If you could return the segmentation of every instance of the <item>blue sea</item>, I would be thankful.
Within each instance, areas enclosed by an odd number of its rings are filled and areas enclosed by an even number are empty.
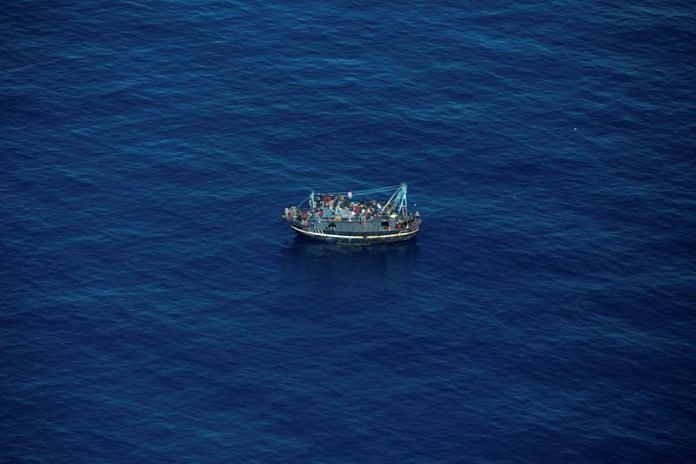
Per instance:
[[[0,462],[13,463],[696,463],[696,9],[689,1],[401,2],[115,1],[8,1],[0,9],[0,100]],[[419,211],[424,222],[415,242],[368,247],[343,247],[300,240],[279,217],[283,209],[315,191],[356,190],[408,182],[410,207]]]

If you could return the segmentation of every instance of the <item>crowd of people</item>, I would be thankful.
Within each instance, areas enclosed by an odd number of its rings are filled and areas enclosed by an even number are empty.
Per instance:
[[[305,223],[314,217],[323,218],[335,221],[340,221],[344,220],[351,221],[368,221],[377,218],[396,218],[397,214],[391,204],[384,206],[377,200],[365,200],[353,201],[351,195],[335,195],[315,196],[313,200],[314,208],[301,209],[295,206],[285,209],[285,216],[290,219],[295,220],[300,220]]]

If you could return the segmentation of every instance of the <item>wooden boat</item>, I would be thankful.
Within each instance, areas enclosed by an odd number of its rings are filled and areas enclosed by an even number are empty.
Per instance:
[[[419,231],[421,220],[419,213],[409,214],[407,200],[407,185],[403,183],[398,186],[385,187],[361,191],[334,193],[317,193],[313,191],[299,205],[287,207],[281,216],[297,234],[313,239],[341,244],[367,245],[377,243],[397,242],[413,239]]]

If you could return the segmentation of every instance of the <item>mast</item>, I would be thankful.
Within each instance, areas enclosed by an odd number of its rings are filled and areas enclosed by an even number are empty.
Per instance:
[[[402,183],[396,193],[396,196],[394,200],[395,207],[397,214],[401,216],[403,215],[407,215],[407,184]]]
[[[391,204],[393,204],[394,208],[398,215],[407,215],[407,183],[401,183],[399,187],[390,198],[383,208],[385,208]]]

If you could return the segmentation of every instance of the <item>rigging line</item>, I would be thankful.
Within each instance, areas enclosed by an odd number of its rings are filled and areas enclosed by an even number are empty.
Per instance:
[[[397,188],[401,185],[391,185],[389,186],[377,187],[370,189],[362,189],[365,190],[378,190],[393,189]]]
[[[359,194],[372,193],[384,191],[391,191],[401,186],[399,185],[392,186],[382,187],[372,189],[352,190],[351,193],[355,194]],[[317,194],[346,194],[350,192],[348,192],[324,191],[326,192],[317,192]]]
[[[312,195],[311,194],[305,198],[302,202],[297,205],[297,206],[301,206],[302,205],[310,199]]]
[[[376,188],[372,189],[362,190],[357,190],[355,191],[359,193],[374,192],[385,192],[391,190],[395,190],[393,189],[400,187],[397,185],[392,185],[394,186]]]
[[[383,187],[379,188],[362,190],[358,190],[351,192],[354,194],[359,194],[357,195],[364,194],[375,193],[391,191],[399,187],[398,185],[396,186]]]

